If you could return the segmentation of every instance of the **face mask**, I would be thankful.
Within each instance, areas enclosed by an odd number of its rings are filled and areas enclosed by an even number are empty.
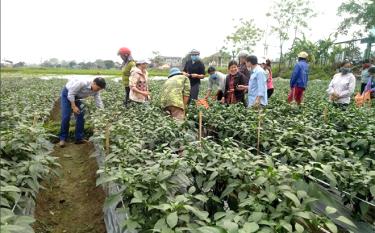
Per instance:
[[[199,60],[199,55],[191,55],[191,60],[194,62],[198,60]]]
[[[344,67],[340,69],[340,72],[345,75],[346,74],[350,73],[351,72],[351,68],[346,68]]]
[[[215,74],[211,74],[210,77],[211,78],[214,80],[216,80],[218,78],[217,74],[213,73]]]

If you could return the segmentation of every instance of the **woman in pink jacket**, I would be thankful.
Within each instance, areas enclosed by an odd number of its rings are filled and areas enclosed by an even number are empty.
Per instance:
[[[271,61],[269,59],[265,60],[264,58],[260,58],[259,64],[260,64],[262,68],[266,71],[267,83],[267,97],[270,98],[273,93],[274,89],[272,76]]]

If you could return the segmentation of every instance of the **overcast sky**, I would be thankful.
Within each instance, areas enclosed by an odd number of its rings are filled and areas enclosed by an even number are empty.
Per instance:
[[[256,25],[265,29],[267,25],[267,19],[265,15],[271,5],[272,0],[250,0],[228,1],[198,0],[181,1],[177,0],[42,0],[1,0],[1,59],[7,59],[15,62],[22,61],[29,63],[38,63],[44,60],[55,57],[61,60],[92,61],[99,59],[109,59],[120,62],[117,52],[120,47],[125,46],[131,49],[136,59],[152,57],[152,51],[157,51],[166,56],[183,56],[193,48],[200,50],[202,57],[215,53],[223,46],[225,37],[232,32],[237,20],[241,18],[254,18]],[[311,28],[306,34],[309,39],[313,41],[326,38],[330,33],[334,32],[341,19],[336,16],[338,6],[344,1],[337,0],[312,0],[315,8],[319,15],[309,23]],[[278,56],[277,41],[271,39],[268,57],[273,58]],[[262,41],[255,49],[255,54],[259,56],[263,55]]]

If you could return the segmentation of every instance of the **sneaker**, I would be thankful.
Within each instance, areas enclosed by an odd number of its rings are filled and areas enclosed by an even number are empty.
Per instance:
[[[59,143],[59,145],[61,148],[65,147],[66,143],[65,144],[65,140],[61,140]]]
[[[88,142],[87,140],[83,139],[81,140],[77,140],[76,139],[75,144],[84,144]]]

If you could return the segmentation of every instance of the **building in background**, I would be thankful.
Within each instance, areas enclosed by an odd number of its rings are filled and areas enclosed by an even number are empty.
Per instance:
[[[182,57],[173,57],[165,56],[161,56],[161,61],[163,65],[169,65],[169,67],[181,67],[182,65]]]

